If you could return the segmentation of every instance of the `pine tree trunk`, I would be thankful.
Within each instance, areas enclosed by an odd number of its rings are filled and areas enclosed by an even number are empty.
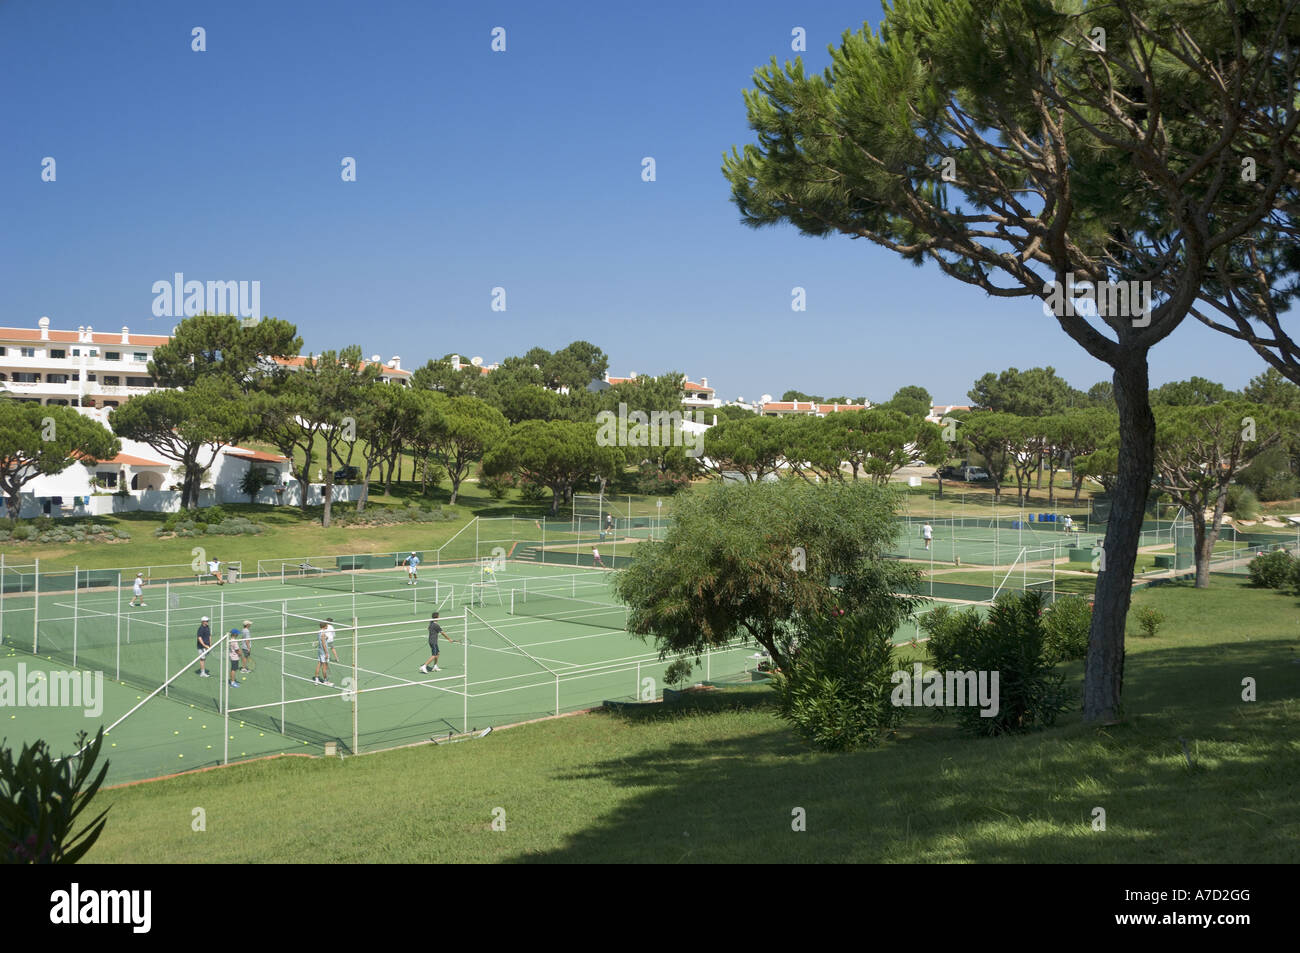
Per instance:
[[[311,456],[310,452],[305,452],[305,461],[299,475],[300,489],[300,509],[305,516],[309,510],[308,501],[309,495]]]
[[[1123,680],[1125,624],[1131,601],[1131,584],[1155,456],[1155,422],[1150,408],[1148,371],[1145,351],[1128,355],[1128,362],[1117,367],[1113,376],[1121,436],[1118,471],[1103,550],[1105,568],[1098,576],[1085,671],[1084,720],[1091,723],[1113,723],[1119,720]]]

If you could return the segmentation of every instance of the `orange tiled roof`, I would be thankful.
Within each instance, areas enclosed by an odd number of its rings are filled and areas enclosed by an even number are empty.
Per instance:
[[[50,330],[45,341],[41,338],[41,332],[37,329],[9,328],[0,328],[0,341],[17,341],[41,343],[65,343],[69,344],[88,343],[103,345],[121,344],[125,347],[130,345],[157,346],[167,343],[170,339],[167,335],[153,335],[129,333],[129,340],[124,345],[119,332],[92,332],[90,342],[80,341],[78,332],[70,331]]]
[[[227,455],[244,459],[248,459],[263,462],[272,462],[279,463],[288,459],[286,456],[261,451],[244,449],[244,448],[233,447],[227,450]]]

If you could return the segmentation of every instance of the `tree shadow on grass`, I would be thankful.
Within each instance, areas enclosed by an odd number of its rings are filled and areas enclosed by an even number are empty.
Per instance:
[[[708,729],[729,714],[701,710],[637,714],[628,722],[646,733],[630,754],[556,776],[622,788],[621,803],[556,849],[518,859],[547,862],[956,862],[1005,863],[1295,862],[1300,838],[1300,808],[1293,799],[1300,777],[1290,713],[1300,695],[1300,665],[1291,665],[1285,639],[1192,649],[1156,650],[1130,657],[1126,674],[1126,722],[1109,728],[1088,727],[1071,711],[1054,728],[1014,737],[976,739],[912,712],[895,738],[872,750],[837,755],[810,751],[775,717],[769,729],[743,712],[722,729]],[[1238,671],[1248,669],[1269,691],[1255,704],[1241,702]],[[1105,810],[1106,830],[1095,830],[1095,807]]]

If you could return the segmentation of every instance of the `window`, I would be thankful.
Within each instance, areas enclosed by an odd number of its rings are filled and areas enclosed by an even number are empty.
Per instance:
[[[74,373],[70,375],[72,381],[80,381],[80,373]]]
[[[12,378],[14,382],[23,383],[39,383],[41,379],[41,375],[36,373],[24,373],[18,372],[13,374]]]
[[[109,488],[114,488],[117,484],[118,474],[114,471],[97,471],[96,478],[100,485]]]
[[[62,359],[66,358],[66,350],[62,349],[52,349],[49,356],[53,359]]]
[[[49,383],[60,384],[64,384],[68,382],[68,375],[64,374],[55,374],[51,373],[46,375],[46,381]]]
[[[3,346],[0,346],[0,356],[5,356],[7,353],[7,348]]]
[[[128,386],[135,387],[152,388],[154,384],[153,380],[148,377],[127,377],[126,381]]]
[[[145,352],[135,352],[133,355],[133,361],[140,363],[148,363],[148,354]]]
[[[20,353],[22,357],[35,357],[35,348],[29,347],[20,347]]]
[[[75,348],[72,350],[72,354],[74,357],[78,357],[82,354],[80,348]]]
[[[65,399],[50,399],[46,402],[48,406],[49,405],[67,406],[69,402]]]
[[[103,401],[103,407],[108,408],[115,408],[119,406],[118,401]]]
[[[105,352],[105,360],[114,361],[121,361],[121,356],[120,352],[113,352]]]
[[[117,376],[106,376],[102,379],[105,386],[120,386],[120,378]]]
[[[87,377],[87,381],[92,382],[97,382],[97,374],[93,373],[88,373]]]

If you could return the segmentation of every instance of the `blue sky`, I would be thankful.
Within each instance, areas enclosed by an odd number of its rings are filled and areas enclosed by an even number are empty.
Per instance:
[[[790,228],[754,231],[740,225],[720,168],[723,151],[749,141],[742,96],[757,66],[791,57],[791,28],[807,30],[809,67],[821,69],[842,32],[879,19],[878,3],[793,3],[499,4],[91,1],[0,0],[0,326],[32,327],[46,314],[54,327],[167,332],[176,321],[152,316],[153,283],[183,271],[187,279],[260,281],[263,312],[297,323],[309,351],[360,344],[366,354],[400,355],[406,369],[453,351],[488,361],[585,338],[606,350],[614,374],[678,371],[708,379],[723,399],[795,390],[885,399],[903,384],[923,384],[937,401],[963,403],[974,379],[985,372],[1050,364],[1078,388],[1110,376],[1031,302],[996,299],[860,241],[803,238]],[[1152,384],[1199,374],[1238,388],[1265,367],[1249,348],[1188,321],[1152,354]],[[808,290],[805,314],[789,307],[794,286]],[[357,159],[357,182],[340,180],[344,156]],[[207,52],[190,50],[194,26],[206,29]],[[657,181],[641,181],[643,156],[655,157]],[[491,310],[492,288],[506,288],[506,312]],[[40,181],[45,156],[57,161],[57,181]],[[506,52],[489,48],[497,25],[506,29]]]

